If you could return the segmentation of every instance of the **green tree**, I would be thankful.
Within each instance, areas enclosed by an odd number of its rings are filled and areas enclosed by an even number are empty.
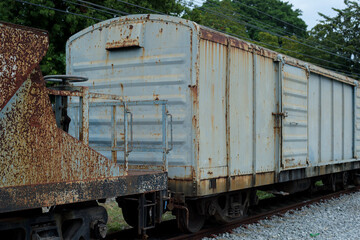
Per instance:
[[[226,33],[244,37],[249,37],[243,24],[239,24],[230,16],[226,13],[236,11],[233,2],[230,0],[225,0],[221,1],[217,0],[207,0],[202,6],[193,8],[188,8],[185,15],[183,17],[191,20],[200,24]]]
[[[44,75],[51,74],[65,74],[65,44],[68,38],[75,33],[100,21],[128,14],[153,13],[151,10],[171,15],[179,16],[185,9],[182,0],[129,0],[125,1],[115,0],[90,0],[86,1],[72,0],[26,0],[27,3],[19,1],[9,0],[0,0],[0,21],[4,21],[27,26],[43,29],[48,31],[50,40],[49,49],[41,64]],[[102,5],[110,9],[102,9],[92,4]],[[141,5],[141,8],[135,5]],[[32,5],[28,3],[37,4]]]
[[[208,0],[201,5],[191,9],[190,7],[185,17],[197,22],[200,24],[223,31],[227,28],[229,29],[228,33],[240,36],[248,37],[255,40],[261,40],[259,34],[262,32],[269,32],[274,33],[278,36],[288,36],[297,35],[302,37],[306,37],[306,24],[300,17],[301,11],[297,9],[293,10],[293,6],[289,3],[278,0]],[[282,38],[278,38],[278,44],[281,44]]]
[[[337,54],[338,56],[322,52],[317,53],[320,58],[335,63],[325,63],[320,61],[316,61],[327,67],[339,69],[339,71],[350,72],[353,77],[358,78],[360,64],[359,65],[360,55],[360,7],[357,1],[344,0],[346,7],[343,9],[337,9],[333,8],[338,14],[334,17],[330,17],[320,13],[318,14],[323,18],[310,32],[309,40],[317,44],[321,44],[326,49]]]

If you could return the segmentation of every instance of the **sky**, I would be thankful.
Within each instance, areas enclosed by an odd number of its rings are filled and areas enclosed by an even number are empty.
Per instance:
[[[328,16],[332,17],[336,15],[336,12],[332,10],[332,8],[336,8],[341,9],[345,8],[345,5],[343,0],[283,0],[284,2],[288,2],[292,4],[294,9],[299,9],[303,12],[301,17],[305,22],[308,26],[308,31],[318,23],[318,20],[323,19],[318,15],[318,11]]]

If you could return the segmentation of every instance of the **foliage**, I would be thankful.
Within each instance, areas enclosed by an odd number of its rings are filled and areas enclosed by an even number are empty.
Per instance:
[[[196,7],[192,9],[188,8],[185,15],[182,17],[189,19],[198,23],[205,26],[240,37],[248,37],[245,26],[243,24],[239,24],[239,22],[233,21],[232,17],[227,15],[227,12],[232,12],[236,11],[233,2],[230,0],[225,0],[221,1],[217,0],[208,0],[200,7]]]
[[[107,223],[108,233],[116,232],[122,230],[126,229],[131,228],[126,222],[123,217],[121,208],[119,208],[116,202],[111,200],[103,204],[99,204],[105,208],[108,214],[108,221]],[[162,215],[162,221],[167,221],[175,219],[175,216],[169,211]]]
[[[260,201],[261,200],[262,200],[270,198],[274,198],[276,196],[271,193],[269,193],[265,191],[257,190],[256,194]]]
[[[2,0],[0,3],[0,21],[4,21],[46,30],[49,32],[50,43],[48,52],[41,63],[41,67],[44,75],[51,74],[65,74],[65,43],[69,37],[79,31],[100,21],[119,16],[125,13],[136,14],[145,13],[149,13],[151,9],[168,14],[179,16],[184,10],[184,4],[179,0],[128,0],[126,2],[142,6],[145,9],[141,9],[135,6],[124,3],[125,1],[115,0],[89,0],[89,2],[115,9],[115,11],[106,10],[100,11],[96,7],[84,2],[73,0],[25,0],[27,2],[48,7],[52,9],[32,5],[12,0]],[[82,15],[82,16],[71,15],[69,12]],[[53,9],[59,9],[68,13],[57,11]]]
[[[132,228],[126,222],[123,217],[121,208],[119,207],[118,206],[116,201],[110,201],[103,204],[99,204],[105,208],[108,214],[108,220],[107,224],[108,232],[109,233],[120,231],[125,229]]]
[[[304,21],[300,18],[302,12],[298,9],[293,9],[293,5],[279,0],[208,0],[201,6],[187,9],[184,17],[188,18],[201,24],[227,33],[279,52],[288,55],[308,61],[310,59],[305,56],[308,49],[302,45],[308,36],[306,30],[307,26]]]
[[[259,40],[264,36],[261,32],[268,32],[263,29],[276,33],[279,36],[286,35],[291,36],[296,34],[303,37],[306,36],[306,25],[300,17],[301,11],[297,9],[293,10],[291,4],[277,0],[208,0],[202,5],[188,10],[184,17],[188,18],[201,24],[218,30],[227,32],[234,35],[248,37],[255,40]],[[281,38],[279,38],[276,45],[281,44]],[[291,26],[285,23],[285,21],[293,25]],[[226,31],[227,27],[230,31]]]
[[[325,64],[328,67],[342,69],[339,71],[351,72],[352,77],[358,78],[360,63],[359,65],[360,55],[360,15],[360,7],[357,1],[343,0],[346,6],[343,10],[338,9],[334,9],[338,14],[334,17],[330,17],[320,13],[319,14],[323,19],[310,32],[309,40],[316,44],[320,44],[326,47],[330,51],[336,53],[341,56],[336,56],[322,52],[315,53],[319,58],[334,62]]]
[[[345,9],[333,9],[337,12],[337,16],[331,18],[323,14],[319,13],[323,20],[309,32],[306,31],[306,25],[300,17],[302,12],[297,9],[293,9],[292,5],[285,1],[277,0],[207,0],[200,6],[191,6],[186,11],[184,17],[195,21],[203,25],[213,28],[258,44],[284,54],[334,70],[347,74],[358,79],[359,69],[360,42],[359,37],[360,31],[360,10],[359,3],[351,0],[344,0],[346,7]]]
[[[360,43],[359,37],[360,31],[360,9],[358,1],[344,0],[346,9],[334,9],[338,14],[334,17],[329,17],[323,14],[319,13],[323,20],[310,31],[306,31],[306,25],[301,18],[301,11],[292,7],[288,2],[281,0],[207,0],[200,6],[195,6],[193,2],[184,0],[87,0],[25,0],[28,2],[54,8],[48,9],[19,2],[19,0],[1,0],[0,5],[0,20],[47,30],[50,37],[50,44],[48,52],[41,65],[44,74],[65,74],[65,43],[70,36],[83,29],[100,21],[126,14],[154,13],[153,11],[181,17],[192,20],[198,23],[244,39],[282,53],[332,69],[338,69],[342,72],[349,73],[352,77],[357,78],[359,73]],[[100,9],[92,4],[102,5],[109,9]],[[53,10],[58,8],[66,13]],[[69,13],[79,14],[83,16],[76,16]]]

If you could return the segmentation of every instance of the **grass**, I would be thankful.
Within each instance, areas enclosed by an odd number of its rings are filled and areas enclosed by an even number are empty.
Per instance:
[[[257,189],[256,195],[258,196],[259,200],[261,200],[275,197],[276,196],[272,194],[264,191],[258,190]]]
[[[319,187],[324,186],[323,181],[321,180],[316,182],[315,181],[315,186]]]
[[[102,206],[107,210],[108,216],[108,224],[107,222],[108,233],[110,233],[120,231],[125,229],[132,228],[126,222],[123,217],[122,210],[118,206],[116,201],[108,201],[104,204],[99,204]],[[166,221],[170,220],[175,219],[175,216],[170,213],[172,212],[166,212],[162,217],[162,221]]]
[[[102,206],[107,210],[108,216],[108,224],[107,222],[108,233],[114,232],[126,229],[131,228],[125,221],[123,217],[121,208],[119,208],[116,201],[110,201],[103,204],[99,204]]]

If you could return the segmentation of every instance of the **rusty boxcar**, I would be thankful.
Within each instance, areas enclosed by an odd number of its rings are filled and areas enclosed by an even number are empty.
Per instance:
[[[0,239],[103,239],[106,234],[107,212],[97,203],[109,198],[116,198],[120,205],[124,201],[137,206],[133,223],[141,234],[161,220],[161,216],[167,196],[167,181],[166,162],[157,170],[148,169],[144,171],[129,170],[126,163],[120,164],[105,157],[88,145],[89,123],[89,103],[95,99],[104,99],[110,104],[124,107],[125,117],[127,113],[126,104],[153,104],[146,101],[125,101],[119,96],[93,93],[83,86],[73,87],[69,82],[85,79],[68,76],[51,76],[48,80],[61,80],[61,84],[48,89],[40,70],[39,63],[46,53],[49,41],[47,32],[26,27],[0,22],[0,163],[1,167],[0,198]],[[68,128],[67,103],[67,96],[80,98],[79,105],[81,116],[79,120],[81,126],[78,133],[78,140],[66,132]],[[163,117],[160,124],[167,131],[167,118]],[[161,151],[165,160],[169,149],[163,147]],[[122,148],[131,151],[131,146],[125,141]],[[51,104],[49,95],[55,95],[55,106]],[[162,106],[166,111],[166,102],[157,101]],[[128,117],[127,123],[132,118]]]
[[[188,225],[182,212],[177,212],[182,227],[189,231],[197,231],[207,217],[214,216],[219,222],[226,222],[243,216],[248,206],[257,202],[253,189],[268,188],[290,193],[308,189],[317,178],[335,185],[339,182],[346,184],[350,178],[355,178],[359,168],[360,134],[359,120],[360,94],[357,81],[336,73],[215,31],[186,20],[169,16],[151,15],[135,15],[113,19],[99,23],[80,32],[70,38],[67,44],[67,74],[85,76],[90,79],[86,84],[92,92],[119,95],[128,100],[168,101],[167,116],[171,130],[167,137],[173,150],[168,154],[168,185],[174,196],[169,207],[185,204],[190,215]],[[161,118],[161,105],[151,109],[138,105],[129,107],[132,117],[131,143],[143,149],[161,145],[159,118]],[[111,132],[112,111],[101,106],[90,111],[90,146],[97,148],[106,156],[113,156],[116,152],[117,139],[124,139],[125,131]],[[129,168],[140,169],[144,164],[159,165],[163,160],[162,153],[141,151],[128,155]],[[71,119],[79,119],[78,101],[71,101],[69,106]],[[72,121],[69,132],[76,132],[79,127],[77,121]],[[117,125],[121,124],[125,117],[119,116]],[[125,160],[116,156],[118,163]],[[112,149],[103,146],[112,143]]]

